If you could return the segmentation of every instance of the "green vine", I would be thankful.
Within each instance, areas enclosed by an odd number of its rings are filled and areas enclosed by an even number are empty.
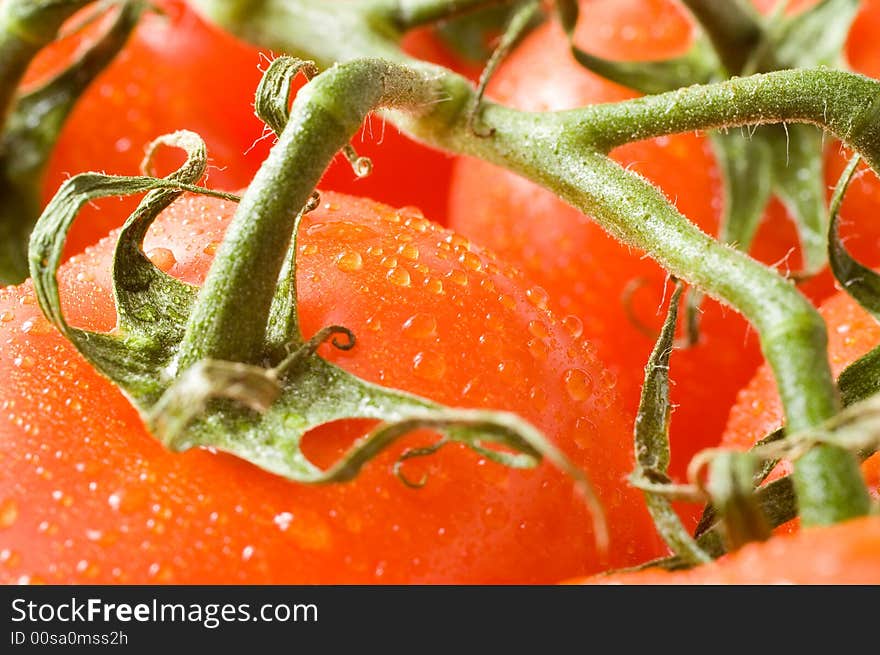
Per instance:
[[[858,151],[875,170],[880,170],[880,84],[858,75],[825,69],[787,70],[679,90],[626,102],[545,114],[521,112],[486,101],[481,104],[480,122],[494,132],[491,138],[476,138],[468,128],[467,108],[473,103],[474,88],[464,79],[445,69],[411,61],[396,47],[403,28],[395,18],[398,3],[387,1],[340,6],[313,0],[248,2],[224,0],[196,0],[195,5],[225,28],[260,44],[314,59],[322,69],[339,62],[379,57],[400,63],[394,68],[422,77],[445,101],[424,106],[420,112],[388,111],[387,116],[404,131],[436,147],[481,158],[507,168],[546,187],[599,222],[619,239],[646,251],[671,273],[741,312],[757,327],[765,357],[775,372],[789,429],[796,432],[820,424],[836,414],[841,406],[827,359],[825,325],[813,307],[786,281],[771,270],[702,233],[670,204],[660,191],[639,176],[618,166],[605,155],[616,145],[677,132],[780,123],[809,123],[822,127]],[[836,446],[822,444],[800,459],[794,476],[804,522],[832,522],[860,513],[867,497],[854,457]],[[361,62],[362,80],[352,81],[355,107],[362,89],[373,89],[380,72]]]

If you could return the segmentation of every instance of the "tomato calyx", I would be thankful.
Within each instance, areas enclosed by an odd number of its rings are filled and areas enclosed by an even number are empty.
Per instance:
[[[0,13],[0,49],[4,54],[0,66],[0,114],[4,122],[0,125],[0,284],[18,283],[27,276],[27,244],[29,235],[40,210],[40,183],[51,152],[66,119],[78,98],[124,46],[147,5],[141,0],[116,1],[116,15],[102,36],[92,44],[67,67],[42,85],[22,95],[15,94],[28,65],[38,51],[58,37],[64,21],[92,1],[51,2],[44,0],[8,0]]]
[[[687,53],[673,59],[660,61],[610,61],[582,50],[572,42],[579,14],[578,0],[559,2],[560,20],[570,39],[573,56],[589,71],[643,93],[658,93],[742,75],[787,69],[823,66],[845,68],[841,52],[859,4],[856,0],[826,0],[791,17],[778,12],[765,18],[741,3],[694,0],[683,1],[702,30]],[[804,269],[796,277],[811,276],[826,266],[826,235],[828,220],[823,173],[823,138],[821,132],[808,125],[782,125],[754,127],[747,132],[719,130],[709,132],[725,186],[725,201],[719,237],[724,242],[748,251],[770,197],[779,197],[795,221],[804,255]]]
[[[45,314],[103,374],[120,386],[140,412],[156,438],[175,452],[201,446],[229,452],[273,473],[297,482],[320,483],[350,481],[367,462],[402,436],[423,428],[442,434],[442,441],[459,443],[500,464],[517,468],[534,467],[545,458],[571,476],[593,510],[598,544],[608,541],[604,518],[584,475],[532,425],[514,415],[499,411],[450,408],[412,394],[368,383],[319,357],[316,350],[327,341],[340,350],[356,347],[356,336],[344,326],[328,326],[308,339],[301,333],[297,316],[296,271],[298,226],[304,213],[315,207],[313,187],[330,161],[358,129],[366,112],[386,102],[420,105],[434,89],[417,85],[409,72],[380,61],[351,62],[314,78],[298,95],[291,112],[286,111],[289,86],[279,80],[309,66],[288,57],[272,62],[260,91],[275,98],[261,98],[255,106],[270,110],[267,123],[282,135],[252,184],[244,194],[201,290],[174,279],[155,266],[142,251],[143,237],[159,213],[186,189],[237,201],[237,197],[193,186],[204,175],[207,159],[203,141],[192,132],[177,132],[152,144],[183,148],[188,158],[179,169],[163,179],[79,175],[66,183],[41,217],[32,237],[30,259],[36,295]],[[118,324],[113,333],[99,334],[69,326],[62,315],[56,275],[65,234],[78,209],[91,198],[149,191],[123,227],[114,255],[113,275]],[[327,469],[318,467],[302,452],[301,441],[309,430],[341,419],[374,419],[381,422]],[[372,83],[357,96],[351,88],[366,74]]]

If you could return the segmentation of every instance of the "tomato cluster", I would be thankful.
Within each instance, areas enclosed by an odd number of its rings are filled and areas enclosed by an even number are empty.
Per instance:
[[[412,141],[379,117],[370,118],[353,143],[373,164],[372,176],[360,180],[340,155],[321,180],[321,204],[304,218],[299,234],[297,279],[299,327],[307,337],[328,325],[344,325],[358,336],[352,351],[322,348],[320,354],[363,379],[456,406],[508,410],[532,422],[590,477],[610,525],[610,550],[598,549],[590,515],[569,478],[546,462],[534,470],[509,469],[456,445],[404,464],[408,479],[426,478],[426,485],[415,490],[393,476],[401,452],[433,442],[437,436],[420,430],[369,463],[353,483],[313,487],[291,483],[232,456],[204,449],[172,454],[157,443],[119,389],[98,373],[43,317],[30,282],[0,292],[0,582],[211,583],[548,583],[634,565],[666,554],[641,496],[625,479],[633,467],[632,433],[645,367],[661,324],[668,274],[648,257],[614,241],[600,226],[537,185],[480,160],[452,157]],[[80,98],[53,152],[44,184],[46,202],[68,176],[89,170],[138,175],[146,144],[162,134],[186,128],[203,136],[212,160],[205,185],[225,190],[247,186],[275,141],[253,111],[253,93],[271,56],[206,23],[182,0],[157,0],[117,59]],[[682,478],[693,454],[712,445],[748,448],[783,422],[771,370],[762,361],[756,336],[735,312],[708,298],[701,303],[698,341],[672,356],[672,477]],[[605,580],[626,582],[860,582],[879,579],[877,519],[756,545],[679,580],[662,573]],[[503,104],[530,111],[553,111],[632,98],[635,93],[586,71],[573,59],[563,29],[553,20],[535,29],[498,68],[487,94]],[[110,273],[117,228],[135,205],[131,198],[86,206],[70,233],[60,279],[64,309],[77,327],[110,332],[117,324]],[[679,56],[692,44],[696,27],[674,0],[593,0],[574,37],[577,42],[610,59],[653,60]],[[705,135],[682,134],[621,146],[611,156],[649,179],[705,232],[717,234],[724,199],[720,174]],[[201,285],[235,208],[232,202],[186,195],[167,209],[145,239],[144,252],[159,269],[190,284]],[[880,341],[876,322],[845,293],[836,293],[826,270],[801,285],[821,307],[831,335],[829,354],[836,374]],[[871,265],[880,265],[879,234],[866,219],[877,207],[880,182],[868,171],[854,179],[843,206],[843,236],[854,255]],[[750,254],[785,273],[801,266],[795,230],[780,202],[769,205]],[[302,447],[311,461],[327,467],[374,424],[350,419],[309,432]],[[880,24],[880,2],[866,2],[851,31],[846,53],[852,69],[880,77],[880,51],[870,32]],[[44,49],[28,71],[27,86],[65,65],[103,27],[99,22]],[[425,30],[405,41],[410,53],[462,71],[462,64]],[[828,143],[825,179],[831,187],[845,164],[847,152]],[[862,468],[871,490],[880,485],[880,461],[875,455]],[[812,572],[809,553],[826,552],[826,564]],[[772,477],[791,471],[784,461]]]

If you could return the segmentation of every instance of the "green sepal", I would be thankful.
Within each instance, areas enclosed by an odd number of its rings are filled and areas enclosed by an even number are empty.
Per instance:
[[[745,139],[739,130],[710,132],[711,143],[721,172],[724,189],[724,207],[719,236],[721,241],[747,251],[753,239],[773,190],[773,159],[771,146],[760,134],[762,128],[757,128],[752,139]]]
[[[614,82],[645,94],[661,93],[697,83],[706,83],[717,77],[718,63],[708,43],[702,39],[697,39],[689,51],[682,56],[667,60],[647,61],[614,61],[587,52],[575,45],[573,39],[580,12],[578,0],[558,0],[557,11],[562,26],[568,38],[572,55],[578,63],[588,70]]]
[[[489,44],[495,36],[503,31],[509,20],[514,9],[509,5],[513,3],[505,3],[498,6],[490,7],[445,20],[435,26],[435,32],[440,39],[444,43],[454,52],[469,62],[484,62],[491,54],[492,50]]]
[[[186,149],[187,159],[181,168],[162,180],[149,177],[122,178],[93,174],[80,175],[66,183],[38,221],[31,243],[30,260],[36,293],[44,313],[97,369],[118,384],[138,409],[156,438],[175,451],[201,446],[226,451],[290,480],[309,483],[349,481],[367,461],[404,435],[424,427],[440,432],[445,438],[510,467],[532,467],[546,459],[570,476],[592,511],[595,536],[601,550],[607,547],[608,534],[601,508],[585,475],[525,420],[506,412],[449,408],[411,394],[370,384],[317,356],[317,348],[327,339],[342,350],[355,346],[355,336],[344,327],[332,325],[305,342],[296,324],[295,265],[296,242],[275,244],[287,254],[281,283],[271,290],[272,309],[282,316],[271,331],[264,325],[260,356],[254,361],[222,361],[200,356],[192,365],[182,364],[191,317],[216,300],[209,294],[180,283],[153,266],[141,251],[143,237],[152,221],[181,191],[188,190],[233,200],[237,197],[192,186],[202,176],[207,161],[203,142],[193,133],[179,132],[156,142]],[[114,258],[114,295],[119,316],[117,328],[108,335],[71,328],[63,317],[56,275],[67,231],[81,206],[95,197],[149,192],[123,228]],[[302,438],[311,428],[351,417],[380,420],[377,429],[356,442],[341,459],[324,471],[309,461],[300,448]],[[281,140],[276,148],[301,148],[298,140]],[[348,71],[335,69],[327,75],[348,75]],[[294,237],[304,209],[294,221]],[[235,306],[241,321],[250,318]],[[225,265],[219,254],[212,266]],[[343,332],[348,338],[344,343],[336,338]],[[377,61],[374,67],[384,71],[385,64]],[[351,70],[360,70],[363,64],[354,63]],[[288,93],[283,84],[274,91]]]
[[[195,290],[160,271],[141,253],[140,244],[152,220],[184,190],[209,194],[228,199],[236,199],[233,195],[210,191],[193,185],[204,173],[208,158],[203,143],[194,133],[181,132],[162,138],[159,142],[182,146],[187,152],[187,159],[180,169],[167,178],[110,176],[96,173],[80,174],[65,182],[43,212],[31,236],[29,251],[30,271],[38,301],[45,315],[99,370],[122,386],[131,397],[146,401],[155,400],[163,391],[163,381],[157,378],[156,371],[169,364],[173,356],[172,345],[181,334],[178,323],[181,316],[187,316],[195,297]],[[112,334],[96,333],[69,326],[62,312],[56,273],[61,260],[66,235],[82,206],[95,199],[149,192],[122,229],[122,236],[114,254],[114,274],[118,276],[114,290],[119,318],[118,329]]]
[[[40,209],[40,185],[49,157],[65,123],[77,100],[89,85],[106,67],[124,46],[142,14],[145,4],[140,0],[129,0],[119,4],[118,12],[106,32],[65,69],[39,87],[16,99],[0,137],[0,245],[0,284],[21,282],[27,274],[27,240]],[[43,2],[41,11],[71,11],[67,7],[86,3],[59,2],[54,4]]]
[[[758,56],[749,67],[753,72],[764,72],[789,68],[807,68],[821,66],[844,68],[843,49],[851,26],[860,8],[860,0],[822,0],[810,9],[768,23],[765,41],[768,45],[764,50],[766,60]]]
[[[670,357],[673,349],[678,306],[684,286],[678,281],[670,301],[666,319],[645,368],[645,378],[642,390],[639,408],[634,427],[636,469],[631,477],[632,484],[643,490],[647,506],[659,533],[671,550],[687,563],[693,565],[710,561],[710,556],[701,549],[688,533],[672,506],[664,488],[655,485],[668,486],[668,469],[670,460],[669,429],[672,410],[669,395],[669,373]]]
[[[764,541],[771,535],[769,524],[754,493],[754,480],[758,463],[756,458],[750,453],[730,451],[720,453],[713,457],[709,466],[709,479],[707,487],[713,506],[721,517],[721,527],[727,551],[731,552],[752,541]]]

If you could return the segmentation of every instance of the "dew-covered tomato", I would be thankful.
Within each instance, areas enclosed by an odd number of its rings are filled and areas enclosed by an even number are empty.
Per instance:
[[[740,392],[732,409],[721,446],[742,449],[747,449],[759,440],[781,426],[783,418],[781,404],[771,370],[765,363],[757,372],[748,384]],[[828,325],[829,339],[828,351],[833,374],[838,375],[850,364],[880,344],[880,325],[846,293],[840,292],[820,306],[820,312]],[[880,455],[874,455],[863,464],[863,470],[870,489],[876,497],[880,492]],[[791,472],[793,466],[788,462],[782,462],[771,475],[771,479]],[[796,522],[786,524],[786,530],[796,529]]]
[[[561,202],[554,195],[513,174],[476,160],[458,160],[451,190],[450,225],[524,269],[527,276],[546,289],[554,310],[579,317],[604,360],[619,372],[622,392],[630,405],[637,403],[644,368],[660,323],[666,273],[642,253],[618,244],[590,219]],[[702,304],[700,339],[696,346],[676,352],[671,364],[672,400],[677,405],[672,424],[673,472],[681,475],[691,455],[699,449],[717,443],[737,392],[762,360],[755,335],[738,315],[709,300]],[[634,97],[632,92],[586,71],[569,54],[566,37],[558,24],[551,22],[536,30],[502,65],[489,87],[489,95],[503,104],[534,111],[559,110]],[[682,54],[692,42],[694,27],[680,3],[669,0],[595,0],[584,4],[575,39],[587,51],[615,60],[659,60]],[[709,234],[717,234],[724,190],[707,138],[687,133],[628,145],[612,151],[612,157],[656,183],[684,214]],[[780,202],[771,202],[750,254],[785,271],[797,272],[802,264],[794,228]],[[848,198],[843,217],[875,201],[880,188],[873,174],[859,180],[862,189]],[[852,33],[864,35],[864,23],[880,19],[879,3],[868,2]],[[806,287],[812,298],[823,298],[833,291],[827,273]],[[846,159],[831,147],[828,179],[832,186]],[[866,248],[877,260],[877,233],[869,228],[863,240]],[[855,66],[869,58],[860,48],[848,48]]]
[[[0,571],[1,581],[172,583],[331,583],[335,582],[448,583],[550,582],[612,566],[630,565],[663,553],[639,495],[623,479],[632,466],[631,423],[614,391],[614,376],[603,368],[573,319],[562,321],[543,308],[544,298],[526,285],[521,274],[467,240],[426,220],[417,210],[395,210],[371,201],[325,192],[319,209],[307,215],[300,232],[298,285],[301,326],[306,336],[329,324],[347,325],[358,336],[355,349],[325,353],[346,369],[368,380],[418,393],[452,406],[489,407],[516,412],[537,426],[591,476],[611,525],[611,549],[604,563],[597,554],[589,513],[570,480],[547,463],[534,470],[510,470],[456,446],[405,464],[404,471],[412,481],[427,473],[427,484],[419,490],[408,488],[390,472],[401,445],[370,463],[353,483],[312,487],[290,483],[228,455],[201,450],[172,455],[147,434],[136,412],[115,387],[97,374],[38,312],[30,284],[0,291]],[[147,237],[145,249],[157,266],[189,282],[200,283],[234,207],[218,200],[185,196],[164,213]],[[108,275],[113,239],[106,239],[64,265],[59,279],[71,323],[107,331],[115,326]],[[304,450],[315,461],[326,466],[367,426],[362,422],[334,423],[306,435]],[[432,443],[429,433],[408,437],[408,446]]]
[[[205,139],[214,164],[209,170],[208,186],[221,189],[237,189],[249,183],[275,139],[265,137],[264,125],[253,113],[253,97],[271,53],[265,53],[204,22],[183,0],[157,0],[154,4],[162,13],[146,12],[125,48],[80,99],[64,128],[50,162],[44,186],[44,198],[48,201],[67,177],[80,172],[95,170],[128,175],[138,174],[145,146],[159,135],[185,128],[196,132]],[[452,158],[411,141],[379,117],[371,117],[353,142],[359,153],[374,160],[373,174],[358,180],[345,160],[340,155],[325,175],[321,186],[374,198],[397,205],[414,205],[441,221],[445,217]],[[100,202],[82,213],[68,240],[68,252],[76,252],[116,228],[133,202]],[[103,28],[100,22],[76,36],[62,40],[41,52],[29,70],[26,86],[31,86],[61,68]],[[425,31],[409,38],[406,45],[418,56],[431,57],[446,65],[455,62]]]
[[[736,552],[711,563],[687,571],[675,572],[653,569],[638,572],[595,577],[582,582],[594,584],[703,585],[737,584],[743,585],[796,584],[821,585],[851,584],[860,585],[880,584],[880,517],[866,517],[831,526],[811,528],[794,535],[777,536],[766,542],[749,544]]]

